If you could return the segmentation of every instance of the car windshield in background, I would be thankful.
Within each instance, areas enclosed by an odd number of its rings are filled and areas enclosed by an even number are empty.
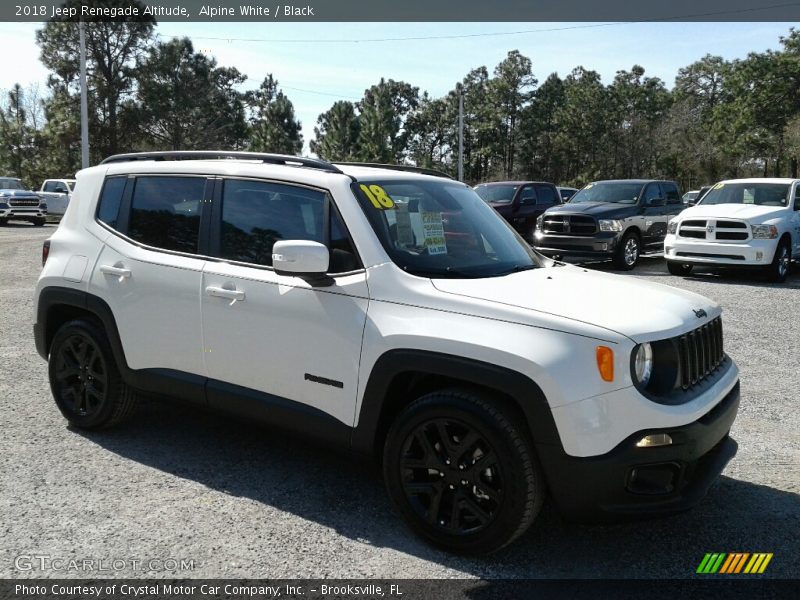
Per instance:
[[[25,188],[19,180],[8,178],[0,178],[0,189],[17,190],[24,190]]]
[[[498,276],[541,266],[540,258],[473,190],[462,184],[446,180],[404,180],[362,181],[353,184],[353,189],[381,243],[393,261],[405,271],[419,276],[437,278],[472,278]]]
[[[587,185],[570,198],[569,203],[607,202],[611,203],[630,204],[636,204],[643,185],[642,183],[614,182],[602,182],[598,183],[591,183]]]
[[[729,204],[751,204],[769,206],[787,206],[788,199],[790,194],[790,184],[778,183],[719,183],[704,195],[699,204],[704,205]]]
[[[512,202],[516,191],[519,186],[517,185],[493,185],[483,184],[475,187],[475,192],[486,202],[508,204]]]

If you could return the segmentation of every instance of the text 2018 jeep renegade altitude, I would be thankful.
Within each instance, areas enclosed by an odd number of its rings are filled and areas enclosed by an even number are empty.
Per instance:
[[[35,340],[40,355],[49,361],[50,384],[58,408],[76,427],[97,428],[116,424],[129,414],[140,391],[178,397],[212,408],[270,422],[380,459],[390,499],[413,530],[431,543],[457,552],[484,553],[503,547],[528,529],[548,492],[564,514],[580,518],[676,512],[697,503],[737,449],[729,433],[739,405],[738,368],[724,352],[720,307],[698,294],[555,262],[536,254],[471,188],[452,180],[417,173],[262,154],[201,152],[120,155],[79,173],[77,190],[59,227],[44,248],[45,263],[36,290]]]

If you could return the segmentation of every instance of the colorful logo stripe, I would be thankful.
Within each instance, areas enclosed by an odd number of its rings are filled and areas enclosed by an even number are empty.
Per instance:
[[[696,571],[699,574],[737,574],[741,573],[750,574],[763,574],[772,558],[774,553],[706,553]]]

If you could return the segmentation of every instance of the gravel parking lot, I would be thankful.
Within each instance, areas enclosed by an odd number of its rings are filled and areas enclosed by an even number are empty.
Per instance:
[[[40,268],[41,245],[56,226],[11,225],[0,228],[0,361],[0,399],[3,417],[0,449],[0,577],[80,577],[93,574],[23,568],[17,557],[47,555],[54,559],[128,560],[118,576],[277,578],[309,577],[452,578],[634,578],[691,577],[706,552],[774,552],[765,577],[798,577],[800,509],[800,413],[797,395],[800,384],[800,267],[783,286],[770,284],[752,274],[703,274],[689,278],[670,277],[661,259],[647,259],[629,275],[695,291],[723,304],[727,350],[741,368],[742,406],[732,432],[740,451],[705,500],[690,513],[658,520],[609,526],[567,525],[549,505],[531,531],[512,547],[488,558],[469,559],[438,552],[416,540],[392,511],[376,470],[276,432],[171,405],[149,404],[124,428],[96,434],[69,429],[50,398],[45,362],[36,354],[32,338],[33,290]],[[179,572],[136,570],[131,560],[193,559],[194,568]]]

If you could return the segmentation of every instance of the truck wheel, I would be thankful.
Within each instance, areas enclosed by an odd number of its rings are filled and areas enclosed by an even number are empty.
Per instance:
[[[545,494],[544,478],[533,449],[524,432],[524,425],[480,394],[470,390],[448,389],[427,394],[414,402],[400,414],[391,427],[386,440],[383,458],[384,478],[389,495],[396,508],[413,531],[430,543],[446,550],[466,554],[486,554],[506,546],[526,531],[540,510]]]
[[[49,361],[49,377],[51,389],[56,403],[63,415],[72,425],[84,429],[95,429],[113,426],[121,422],[131,414],[137,399],[134,390],[124,383],[117,367],[106,335],[97,324],[84,320],[73,320],[62,326],[55,335],[50,348]]]
[[[779,243],[774,255],[772,263],[766,269],[770,280],[779,283],[783,283],[786,279],[789,273],[791,261],[791,249],[789,244],[786,239],[782,239]]]
[[[694,265],[687,264],[671,261],[667,261],[667,267],[670,274],[678,276],[686,276],[690,274]]]
[[[8,219],[6,218],[0,218],[0,226],[6,226],[8,222]]]
[[[638,235],[633,232],[628,232],[623,237],[616,250],[613,261],[614,266],[620,270],[630,270],[634,268],[638,262],[640,251],[640,243]]]
[[[34,225],[35,226],[39,227],[44,226],[46,222],[46,218],[37,218],[32,221]]]

